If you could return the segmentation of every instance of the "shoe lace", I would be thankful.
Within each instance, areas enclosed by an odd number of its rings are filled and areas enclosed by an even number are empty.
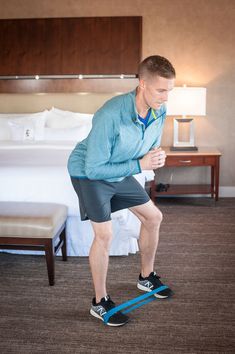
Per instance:
[[[156,274],[156,272],[152,272],[149,278],[150,278],[150,280],[154,285],[161,286],[162,284],[162,282],[160,280],[161,277]]]
[[[109,299],[105,301],[105,307],[106,311],[108,311],[116,306],[115,305],[115,304],[111,299],[110,297]]]

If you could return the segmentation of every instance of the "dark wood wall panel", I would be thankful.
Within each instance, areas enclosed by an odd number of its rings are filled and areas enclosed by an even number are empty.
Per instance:
[[[138,79],[132,78],[134,79],[85,79],[81,80],[77,79],[63,79],[49,80],[45,79],[41,80],[0,80],[0,93],[31,93],[66,92],[70,93],[75,92],[85,92],[104,93],[123,92],[127,92],[133,90],[138,84]]]
[[[93,17],[91,18],[65,18],[0,20],[0,75],[52,75],[75,74],[136,74],[138,64],[141,59],[141,47],[142,17]]]

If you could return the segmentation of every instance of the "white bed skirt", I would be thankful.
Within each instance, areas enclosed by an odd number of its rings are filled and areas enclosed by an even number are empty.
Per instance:
[[[91,245],[94,237],[93,232],[91,225],[89,221],[81,221],[79,217],[73,216],[68,218],[67,225],[68,249],[68,256],[88,256]],[[138,250],[138,245],[137,240],[139,233],[139,225],[136,223],[127,229],[128,228],[122,227],[120,229],[119,221],[115,219],[112,221],[113,229],[113,238],[110,250],[110,255],[116,256],[121,255],[127,255],[130,253],[136,253]],[[130,231],[132,235],[136,237],[130,237]]]

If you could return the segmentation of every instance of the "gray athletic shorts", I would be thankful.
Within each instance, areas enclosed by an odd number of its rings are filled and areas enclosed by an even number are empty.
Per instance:
[[[143,204],[149,201],[150,199],[147,193],[137,180],[132,176],[124,178],[121,182],[109,182],[102,180],[96,180],[82,179],[71,177],[72,184],[78,196],[81,220],[89,220],[96,222],[103,222],[111,220],[111,213],[123,209]]]

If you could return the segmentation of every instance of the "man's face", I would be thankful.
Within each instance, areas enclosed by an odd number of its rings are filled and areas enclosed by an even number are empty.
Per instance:
[[[167,102],[168,98],[168,93],[173,89],[175,80],[174,78],[170,79],[164,78],[159,76],[155,76],[157,77],[146,79],[144,79],[140,80],[140,86],[143,91],[143,97],[147,106],[152,108],[156,110],[160,108],[163,103]]]

